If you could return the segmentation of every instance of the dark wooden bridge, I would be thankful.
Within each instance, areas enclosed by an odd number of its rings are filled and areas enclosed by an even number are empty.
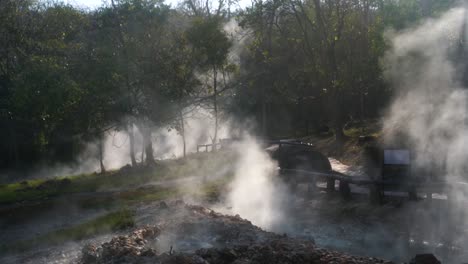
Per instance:
[[[432,199],[432,193],[443,193],[450,199],[452,194],[461,192],[468,196],[468,183],[462,182],[455,182],[441,181],[433,182],[408,181],[403,184],[399,182],[384,180],[375,180],[365,176],[350,176],[339,172],[333,171],[329,173],[292,169],[280,169],[279,172],[287,178],[292,179],[297,183],[309,184],[308,190],[312,191],[317,188],[317,182],[322,181],[326,181],[326,192],[336,192],[335,182],[338,181],[338,191],[342,197],[347,198],[351,197],[351,189],[350,184],[368,188],[371,201],[377,202],[381,202],[384,197],[384,191],[397,192],[407,192],[410,199],[417,199],[417,193],[422,193],[426,194],[427,199]]]

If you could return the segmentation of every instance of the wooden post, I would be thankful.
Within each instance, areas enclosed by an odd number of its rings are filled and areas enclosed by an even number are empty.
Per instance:
[[[309,197],[315,196],[314,195],[316,192],[317,187],[316,184],[316,178],[314,177],[312,177],[312,181],[307,184],[307,193]]]
[[[335,190],[335,179],[333,178],[327,178],[327,192],[334,192]]]
[[[428,201],[432,201],[432,192],[427,192],[426,197]]]
[[[291,177],[290,182],[291,190],[294,194],[295,193],[297,192],[298,184],[297,179],[293,177]]]
[[[417,199],[417,195],[416,188],[413,186],[412,185],[408,191],[409,200],[414,201],[418,200]]]
[[[350,188],[349,183],[344,180],[340,180],[339,183],[339,188],[340,194],[341,194],[343,198],[350,198],[351,196],[351,192]]]
[[[383,193],[379,184],[375,183],[377,184],[373,184],[369,185],[369,199],[372,204],[381,204],[383,199]]]

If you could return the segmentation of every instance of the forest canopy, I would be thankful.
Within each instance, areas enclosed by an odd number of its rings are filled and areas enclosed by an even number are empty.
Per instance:
[[[0,4],[0,121],[0,169],[14,168],[46,161],[68,162],[75,159],[87,142],[101,142],[107,130],[118,130],[128,132],[131,149],[136,128],[142,134],[147,164],[154,162],[151,134],[157,129],[166,127],[175,129],[184,136],[184,120],[194,108],[204,109],[212,115],[215,125],[209,138],[217,143],[219,122],[228,116],[243,119],[255,120],[257,133],[267,138],[289,135],[303,135],[329,128],[339,142],[344,140],[343,129],[346,123],[379,118],[393,95],[392,87],[385,82],[381,60],[390,46],[385,36],[388,30],[402,30],[418,23],[425,17],[436,16],[456,4],[456,0],[265,0],[253,0],[247,8],[235,9],[233,1],[209,1],[187,0],[175,8],[159,0],[115,0],[95,10],[84,10],[63,3],[26,0],[2,0]],[[133,166],[137,164],[133,149],[129,155]]]

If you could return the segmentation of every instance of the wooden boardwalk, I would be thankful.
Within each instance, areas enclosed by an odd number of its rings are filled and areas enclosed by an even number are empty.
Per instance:
[[[416,193],[424,193],[428,199],[432,199],[432,193],[442,193],[446,195],[450,198],[454,193],[463,193],[468,196],[468,183],[459,181],[451,182],[444,181],[432,182],[409,181],[402,183],[401,182],[377,180],[371,179],[366,176],[350,176],[336,171],[324,172],[319,172],[294,169],[279,169],[280,174],[283,175],[284,179],[290,180],[293,179],[295,183],[306,183],[314,185],[313,188],[309,188],[310,191],[316,187],[316,183],[321,180],[327,182],[326,188],[328,192],[332,192],[336,191],[335,186],[335,182],[338,181],[338,190],[343,197],[349,198],[351,194],[350,184],[352,184],[369,188],[370,200],[377,202],[381,202],[384,196],[384,190],[388,189],[393,190],[397,187],[400,192],[408,192],[409,198],[412,199],[417,199]]]

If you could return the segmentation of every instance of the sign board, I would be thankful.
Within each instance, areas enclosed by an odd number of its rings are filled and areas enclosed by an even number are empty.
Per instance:
[[[384,165],[409,165],[410,163],[410,154],[409,150],[405,149],[386,149],[388,150],[384,150]]]

